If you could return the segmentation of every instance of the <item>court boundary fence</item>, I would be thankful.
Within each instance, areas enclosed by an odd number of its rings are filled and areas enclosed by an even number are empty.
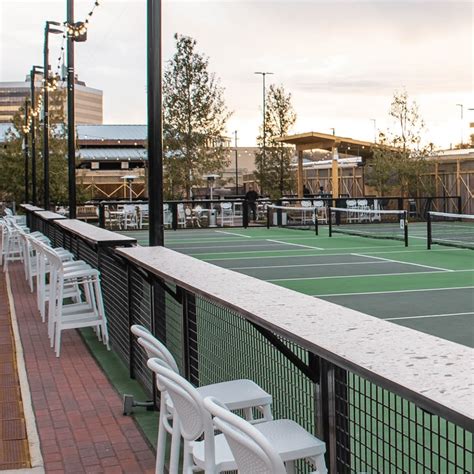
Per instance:
[[[473,460],[472,432],[474,427],[469,379],[459,366],[473,356],[468,348],[419,333],[319,300],[205,263],[165,248],[136,246],[136,240],[90,225],[72,220],[50,220],[40,228],[40,217],[33,211],[27,211],[30,230],[44,230],[54,245],[63,247],[100,270],[112,347],[129,368],[130,376],[138,380],[156,401],[157,395],[152,377],[146,367],[146,357],[129,332],[131,324],[142,324],[163,340],[176,358],[181,371],[191,382],[198,385],[234,378],[251,377],[274,395],[274,416],[292,418],[323,439],[327,447],[326,459],[331,473],[362,472],[472,472]],[[270,313],[287,311],[295,325],[273,322],[266,309],[247,305],[246,300],[257,287],[262,303],[271,303]],[[317,307],[334,313],[333,326],[317,326],[317,320],[327,321],[325,314],[318,314]],[[418,348],[408,347],[407,340],[389,342],[401,331],[418,342]],[[241,287],[228,288],[229,278],[239,280]],[[336,322],[345,315],[349,318],[345,329]],[[309,472],[310,467],[301,462],[297,472]],[[383,329],[376,334],[368,334],[374,326]],[[366,327],[358,333],[356,320]],[[426,356],[434,343],[433,358]],[[385,351],[386,359],[378,357],[379,351]],[[299,314],[305,304],[308,312]]]

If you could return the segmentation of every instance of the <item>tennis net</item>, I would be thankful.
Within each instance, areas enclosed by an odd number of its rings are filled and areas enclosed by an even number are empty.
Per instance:
[[[296,206],[298,207],[271,205],[267,205],[267,228],[274,226],[293,229],[309,230],[313,230],[317,236],[318,233],[318,208],[314,207]]]
[[[428,212],[427,227],[427,244],[429,250],[433,243],[437,244],[474,249],[474,215],[437,212]]]
[[[390,239],[403,241],[408,247],[408,233],[407,212],[403,210],[390,210],[351,208],[330,208],[329,223],[329,236],[335,233],[354,235],[358,236],[382,239]]]

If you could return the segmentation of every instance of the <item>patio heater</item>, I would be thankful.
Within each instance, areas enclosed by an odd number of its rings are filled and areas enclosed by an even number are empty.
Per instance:
[[[133,199],[132,189],[133,181],[138,177],[134,175],[127,175],[120,178],[127,182],[129,189],[129,200],[132,201]]]

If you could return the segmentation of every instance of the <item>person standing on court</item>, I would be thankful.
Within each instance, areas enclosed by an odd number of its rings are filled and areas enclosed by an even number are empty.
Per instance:
[[[245,197],[248,203],[250,213],[252,214],[254,222],[257,218],[257,203],[256,203],[259,196],[257,192],[254,190],[252,185],[250,185]]]

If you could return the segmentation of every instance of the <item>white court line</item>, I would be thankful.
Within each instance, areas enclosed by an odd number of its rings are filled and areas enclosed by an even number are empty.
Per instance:
[[[175,251],[188,250],[201,250],[205,249],[209,250],[216,249],[227,249],[231,250],[235,248],[242,248],[257,247],[268,248],[268,243],[266,246],[264,241],[263,244],[257,244],[256,242],[249,245],[236,245],[214,246],[216,245],[210,246],[201,246],[185,247],[181,247],[171,246],[170,248]],[[249,251],[257,252],[266,251],[264,250],[251,250]],[[226,253],[239,253],[237,252],[223,252]],[[274,249],[272,250],[265,250],[268,251],[277,251]],[[219,252],[208,252],[211,253],[221,253]],[[242,252],[245,253],[247,252]]]
[[[474,315],[474,312],[470,311],[472,312],[451,313],[439,314],[425,315],[411,316],[401,317],[387,318],[383,318],[383,320],[388,321],[402,320],[411,319],[435,318],[463,315]]]
[[[213,232],[219,233],[231,235],[242,237],[249,238],[253,238],[250,236],[238,233],[225,231],[217,230],[216,230]]]
[[[264,280],[269,282],[288,281],[316,280],[327,279],[333,279],[358,278],[379,277],[396,276],[411,275],[432,274],[436,274],[447,273],[443,271],[427,271],[425,272],[421,271],[419,272],[409,272],[393,273],[373,274],[351,275],[324,276],[316,277],[308,277],[288,278],[274,279]],[[474,269],[467,269],[465,270],[452,270],[450,273],[474,272]]]
[[[410,262],[400,261],[381,257],[371,256],[373,257],[366,255],[357,253],[353,253],[350,255],[365,257],[373,258],[379,260],[385,261],[389,263],[405,264],[408,265],[431,269],[436,270],[444,271],[448,272],[452,272],[454,270],[448,269],[420,264]]]
[[[293,255],[285,255],[263,256],[234,257],[218,257],[202,258],[203,261],[230,260],[261,259],[294,258],[317,257],[339,256],[350,255],[350,253],[327,253],[323,254],[315,254]],[[425,249],[423,250],[408,250],[386,251],[371,251],[370,254],[414,253],[418,253],[428,251]],[[472,252],[472,250],[466,249],[442,248],[438,249],[433,249],[429,252],[446,252],[461,251]],[[237,255],[241,253],[262,252],[264,251],[250,251],[248,252],[232,252],[232,255]],[[351,250],[358,249],[353,247],[349,249]],[[360,248],[367,250],[366,246]],[[273,252],[276,250],[270,250]]]
[[[382,264],[387,262],[378,261],[376,262],[370,261],[366,261],[364,262],[347,262],[327,263],[305,264],[281,265],[260,266],[244,267],[229,267],[226,269],[233,270],[245,270],[262,269],[285,268],[313,267],[324,266],[331,266],[344,265],[342,266],[351,265],[367,265]]]
[[[266,239],[266,241],[271,242],[273,242],[287,245],[300,247],[313,249],[318,250],[324,250],[323,248],[319,247],[304,245],[302,244],[290,243],[282,241],[269,239]]]
[[[341,293],[323,294],[319,294],[311,295],[314,297],[332,297],[347,296],[370,295],[382,294],[403,293],[419,292],[436,291],[444,291],[466,289],[474,289],[474,286],[467,286],[465,287],[456,287],[434,288],[417,289],[399,290],[378,291],[370,292]]]

